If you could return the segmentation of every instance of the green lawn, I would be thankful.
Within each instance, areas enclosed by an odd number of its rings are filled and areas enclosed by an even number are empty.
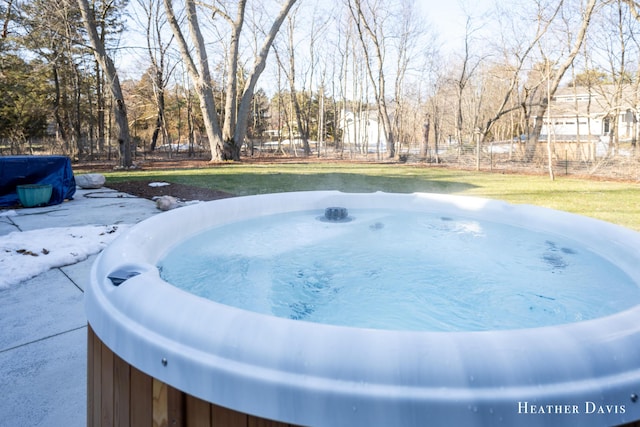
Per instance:
[[[338,190],[348,192],[366,192],[379,191],[408,193],[413,192],[432,192],[476,196],[500,199],[519,204],[532,204],[581,214],[616,223],[640,231],[640,183],[589,180],[561,177],[552,182],[547,176],[535,176],[463,171],[439,168],[392,164],[310,163],[293,164],[270,164],[266,165],[232,164],[193,169],[164,170],[118,171],[106,173],[108,186],[109,182],[133,180],[155,180],[187,184],[220,190],[239,195],[248,195],[288,191],[321,190]]]

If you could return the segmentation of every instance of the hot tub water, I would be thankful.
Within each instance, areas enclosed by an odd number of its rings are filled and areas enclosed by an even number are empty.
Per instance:
[[[489,221],[422,213],[377,209],[373,210],[350,210],[349,222],[330,223],[313,211],[287,213],[262,217],[213,228],[174,247],[160,262],[161,277],[171,284],[195,294],[230,306],[291,319],[346,326],[399,330],[468,331],[511,329],[548,326],[597,318],[618,312],[640,303],[640,288],[623,272],[608,260],[583,245],[566,237]]]

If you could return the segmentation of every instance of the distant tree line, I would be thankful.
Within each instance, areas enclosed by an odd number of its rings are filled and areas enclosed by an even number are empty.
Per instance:
[[[135,151],[182,150],[190,154],[206,152],[212,161],[239,160],[267,141],[284,153],[310,155],[322,149],[393,158],[408,152],[437,161],[442,147],[480,152],[481,146],[493,141],[525,141],[520,161],[529,162],[539,155],[541,122],[558,87],[608,85],[637,91],[640,78],[639,2],[631,0],[515,0],[507,4],[498,1],[491,13],[480,16],[470,11],[464,18],[464,32],[458,40],[442,40],[428,23],[429,14],[414,0],[267,0],[215,0],[210,2],[158,0],[4,0],[0,5],[0,155],[43,151],[64,153],[76,158],[118,158],[122,166],[130,166]],[[346,111],[376,122],[385,143],[383,152],[379,142],[349,146],[345,135]],[[293,139],[300,150],[291,149]]]

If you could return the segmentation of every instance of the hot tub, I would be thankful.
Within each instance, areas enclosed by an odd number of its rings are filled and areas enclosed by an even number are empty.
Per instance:
[[[498,222],[538,232],[567,237],[615,265],[621,273],[640,286],[640,235],[627,229],[593,219],[537,207],[469,197],[428,194],[351,194],[336,192],[303,192],[234,198],[195,205],[164,213],[138,224],[103,251],[93,266],[90,285],[86,291],[86,309],[89,323],[88,404],[89,425],[97,425],[106,419],[118,425],[142,425],[151,422],[184,425],[194,419],[207,425],[244,426],[251,420],[272,420],[273,425],[340,426],[561,425],[620,425],[640,419],[640,305],[636,304],[606,316],[550,326],[468,331],[440,331],[344,326],[273,316],[216,302],[180,289],[160,278],[158,264],[172,248],[210,228],[266,216],[301,211],[324,212],[327,207],[342,206],[354,211],[384,209],[435,214],[445,219],[459,216],[473,220]]]

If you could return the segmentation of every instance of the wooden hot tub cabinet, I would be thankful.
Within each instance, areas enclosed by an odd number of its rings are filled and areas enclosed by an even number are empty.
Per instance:
[[[166,384],[140,371],[115,354],[99,339],[90,326],[88,326],[87,395],[87,427],[105,427],[109,426],[122,427],[255,427],[296,427],[290,424],[270,420],[239,412],[201,400]]]

